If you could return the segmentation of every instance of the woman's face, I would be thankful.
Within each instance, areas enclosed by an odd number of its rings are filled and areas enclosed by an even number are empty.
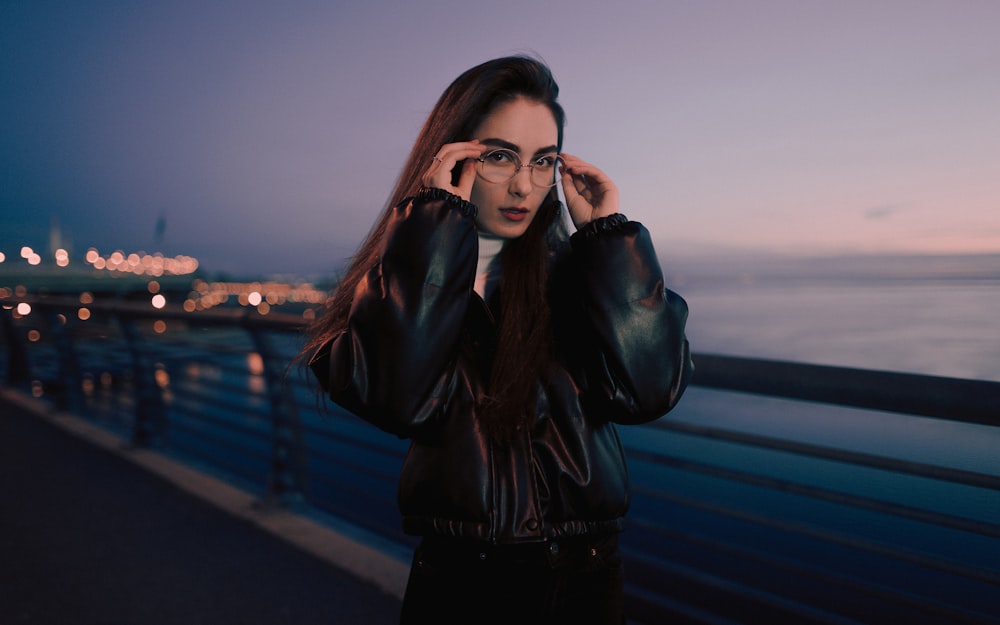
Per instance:
[[[532,163],[537,156],[558,153],[558,129],[554,116],[545,104],[520,97],[512,101],[501,105],[474,131],[473,138],[489,146],[484,154],[493,148],[505,148],[517,154],[522,163]],[[479,208],[476,223],[480,231],[506,239],[519,237],[526,232],[550,189],[536,186],[531,181],[531,169],[525,165],[509,181],[496,183],[487,181],[477,174],[469,200]]]

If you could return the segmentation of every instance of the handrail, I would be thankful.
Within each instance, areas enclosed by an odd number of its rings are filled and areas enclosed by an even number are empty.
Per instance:
[[[1000,382],[951,378],[919,374],[893,372],[708,354],[696,354],[695,361],[698,368],[694,383],[707,387],[871,409],[1000,427]]]
[[[990,475],[979,472],[939,466],[865,453],[810,444],[743,432],[737,432],[716,427],[671,420],[664,420],[656,424],[658,428],[715,440],[785,452],[813,458],[822,458],[844,463],[917,476],[945,482],[968,485],[1000,491],[1000,475]]]

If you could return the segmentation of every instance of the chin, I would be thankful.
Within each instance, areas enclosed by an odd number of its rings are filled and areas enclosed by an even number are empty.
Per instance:
[[[506,239],[515,239],[520,237],[526,233],[528,227],[524,225],[519,225],[514,227],[507,227],[498,229],[494,232],[494,236]]]
[[[484,223],[477,223],[478,229],[485,234],[496,237],[506,239],[511,239],[518,238],[526,232],[530,225],[530,221],[518,223],[502,222]]]

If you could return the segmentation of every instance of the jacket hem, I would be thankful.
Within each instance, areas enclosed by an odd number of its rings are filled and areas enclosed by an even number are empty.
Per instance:
[[[415,197],[416,200],[421,202],[442,201],[445,205],[458,210],[464,217],[474,218],[478,213],[478,209],[475,204],[445,190],[434,187],[422,187]]]
[[[488,523],[458,521],[432,518],[403,517],[403,531],[407,534],[417,536],[440,536],[467,539],[491,543],[512,543],[537,542],[581,536],[601,536],[620,533],[624,527],[622,518],[599,521],[569,521],[548,525],[540,529],[537,534],[512,536],[505,538],[493,538]]]

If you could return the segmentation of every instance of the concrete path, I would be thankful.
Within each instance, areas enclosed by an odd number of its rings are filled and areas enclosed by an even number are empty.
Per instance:
[[[316,528],[315,523],[281,511],[243,514],[252,498],[192,471],[180,480],[163,476],[163,458],[152,452],[123,451],[121,441],[107,434],[102,444],[94,444],[95,432],[85,436],[74,430],[95,428],[77,419],[40,416],[4,392],[0,402],[0,625],[281,625],[344,624],[387,625],[397,622],[404,564],[375,550]],[[201,479],[221,493],[212,504],[183,485]],[[329,563],[337,558],[360,563],[368,582],[345,569]]]

